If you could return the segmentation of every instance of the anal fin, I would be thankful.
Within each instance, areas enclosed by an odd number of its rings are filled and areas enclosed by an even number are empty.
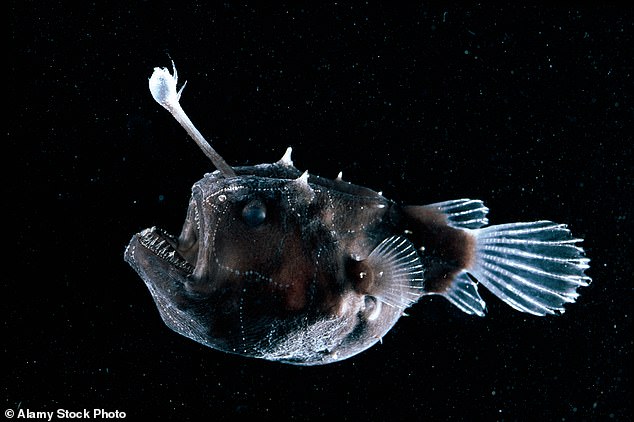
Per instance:
[[[471,279],[466,271],[463,271],[456,276],[447,290],[440,294],[465,313],[480,316],[484,316],[486,311],[486,303],[480,296],[478,292],[478,284]]]

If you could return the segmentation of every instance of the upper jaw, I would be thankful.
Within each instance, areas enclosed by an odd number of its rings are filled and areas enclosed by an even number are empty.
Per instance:
[[[185,277],[189,277],[194,274],[198,261],[198,247],[201,226],[198,202],[193,196],[189,205],[187,216],[180,234],[178,238],[155,226],[141,231],[134,236],[126,250],[125,257],[128,262],[134,266],[143,266],[147,264],[172,269],[180,273]]]
[[[179,255],[174,247],[174,241],[172,237],[160,229],[153,227],[144,230],[134,235],[127,246],[124,254],[124,258],[135,270],[148,285],[152,285],[159,287],[167,282],[170,286],[177,280],[181,284],[186,283],[187,279],[193,271],[193,266],[190,264]]]
[[[178,240],[163,230],[156,227],[143,230],[143,231],[136,235],[138,239],[139,244],[149,252],[153,254],[175,269],[180,270],[188,275],[193,273],[195,267],[182,256],[178,249]]]

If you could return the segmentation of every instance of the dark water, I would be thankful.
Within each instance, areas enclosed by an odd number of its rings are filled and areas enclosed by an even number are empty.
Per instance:
[[[10,2],[8,8],[8,110],[4,195],[5,274],[2,279],[4,360],[2,386],[6,409],[40,411],[98,409],[125,412],[129,421],[145,416],[170,420],[224,420],[241,415],[301,420],[324,417],[346,420],[399,418],[431,420],[632,420],[632,352],[633,66],[634,13],[624,8],[485,6],[350,7],[336,2],[303,7],[182,4],[175,2],[131,2],[76,5]],[[188,84],[181,103],[196,124],[231,165],[276,161],[290,144],[297,168],[333,178],[342,169],[346,179],[384,192],[387,197],[416,205],[463,197],[480,198],[491,208],[491,223],[544,219],[568,223],[574,234],[584,238],[594,281],[562,317],[540,318],[520,314],[483,292],[490,308],[487,318],[468,317],[441,299],[422,299],[376,347],[350,360],[324,367],[300,368],[222,354],[181,337],[165,328],[143,283],[121,257],[131,234],[155,224],[177,233],[185,216],[190,186],[212,167],[170,115],[153,102],[146,85],[154,66],[168,66],[170,56]]]

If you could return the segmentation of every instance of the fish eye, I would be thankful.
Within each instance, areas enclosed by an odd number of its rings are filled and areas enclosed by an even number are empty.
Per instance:
[[[249,226],[254,228],[259,226],[265,221],[266,217],[266,207],[261,201],[257,200],[253,200],[245,205],[242,211],[242,218],[245,223]]]

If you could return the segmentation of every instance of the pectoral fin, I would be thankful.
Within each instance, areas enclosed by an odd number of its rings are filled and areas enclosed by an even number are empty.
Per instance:
[[[359,277],[361,290],[365,293],[373,296],[383,303],[397,308],[404,309],[412,305],[425,293],[423,289],[423,268],[417,252],[412,243],[403,236],[392,236],[382,241],[360,265],[364,270]]]

